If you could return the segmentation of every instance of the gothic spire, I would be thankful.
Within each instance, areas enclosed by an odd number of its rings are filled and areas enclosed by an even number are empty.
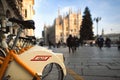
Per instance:
[[[60,8],[58,6],[58,16],[60,16]]]

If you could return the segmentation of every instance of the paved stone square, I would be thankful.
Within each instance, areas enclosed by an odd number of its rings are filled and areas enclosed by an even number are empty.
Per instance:
[[[117,50],[117,47],[106,48],[105,46],[101,51],[99,48],[95,47],[88,47],[82,46],[84,47],[79,47],[75,53],[69,53],[68,50],[67,46],[66,48],[61,47],[59,48],[54,48],[53,51],[56,52],[63,53],[63,54],[65,57],[65,63],[66,67],[68,67],[74,71],[74,72],[80,76],[85,80],[120,80],[120,51]],[[65,80],[74,80],[76,79],[72,78],[72,75],[67,75]]]

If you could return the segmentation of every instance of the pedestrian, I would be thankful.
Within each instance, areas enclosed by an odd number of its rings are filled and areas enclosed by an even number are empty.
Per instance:
[[[48,42],[49,48],[50,50],[52,46],[52,42],[49,40]]]
[[[118,47],[117,47],[119,51],[120,49],[120,40],[118,40],[117,43]]]
[[[74,47],[74,51],[76,51],[79,46],[79,41],[78,37],[75,36],[73,37],[74,41],[73,46]]]
[[[99,48],[102,49],[104,42],[104,40],[101,34],[97,39],[97,41],[96,41]]]
[[[83,39],[79,38],[79,41],[80,45],[78,46],[83,46]]]
[[[60,40],[57,44],[57,48],[59,48],[61,44]]]
[[[44,42],[42,41],[40,41],[39,44],[40,46],[44,46]]]
[[[74,53],[74,49],[73,44],[74,46],[74,40],[72,36],[73,35],[69,35],[69,36],[66,41],[69,51],[70,54],[72,50],[72,53]]]
[[[106,47],[110,48],[111,46],[111,39],[107,37],[105,41],[105,43]]]

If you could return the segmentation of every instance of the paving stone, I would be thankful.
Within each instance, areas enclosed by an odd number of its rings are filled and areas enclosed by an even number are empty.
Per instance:
[[[65,65],[67,66],[76,68],[80,68],[78,67],[81,66],[81,63],[69,63]]]
[[[120,62],[119,62],[115,64],[119,65],[117,66],[120,66]]]
[[[120,52],[116,50],[116,47],[106,48],[102,47],[104,48],[101,50],[96,47],[79,47],[79,50],[77,50],[76,54],[71,54],[73,53],[69,54],[68,52],[68,48],[61,48],[63,47],[54,49],[56,52],[64,53],[63,54],[65,57],[65,63],[67,67],[68,67],[81,76],[82,75],[84,79],[85,80],[120,80],[120,72],[119,68],[120,64]],[[64,80],[75,80],[71,75],[67,74],[67,78]]]
[[[104,77],[116,77],[114,76],[120,77],[120,75],[117,74],[120,74],[120,72],[119,72],[116,70],[94,70],[90,69],[92,70],[88,69],[83,69],[83,75],[86,76],[97,76],[101,77],[99,76]]]
[[[64,80],[74,80],[74,78],[70,75],[68,73]]]
[[[120,70],[120,66],[110,66],[110,65],[107,67],[113,70]]]
[[[73,69],[77,74],[82,75],[83,74],[81,69],[80,68],[76,68],[74,69]]]
[[[93,59],[88,62],[108,62],[106,63],[110,62],[108,63],[113,62],[114,62],[114,60],[106,58],[100,58],[96,59]]]
[[[81,76],[85,79],[83,80],[120,80],[120,78],[112,77],[105,77],[93,76]]]
[[[88,69],[88,66],[71,66],[73,65],[69,66],[69,68],[73,69],[77,68],[82,69]]]
[[[120,64],[116,62],[113,63],[107,63],[111,66],[118,66]]]
[[[87,62],[87,59],[82,58],[84,59],[78,58],[72,58],[68,57],[70,58],[65,58],[65,61],[73,63],[77,62],[81,62],[79,63],[83,62]]]
[[[79,66],[83,64],[80,62],[76,62],[72,63],[74,62],[69,62],[69,65],[79,65]]]
[[[98,64],[102,66],[106,66],[110,64],[106,62],[99,62]]]
[[[114,58],[112,59],[118,62],[120,61],[120,58]]]
[[[77,66],[76,68],[84,69],[88,69],[88,66]]]
[[[116,73],[116,77],[119,78],[120,78],[120,73],[119,71],[117,75]]]
[[[98,66],[99,64],[95,62],[89,62],[85,63],[84,61],[83,65],[85,65],[89,66],[94,65]]]
[[[101,70],[107,70],[109,69],[105,66],[89,66],[89,69],[93,69],[96,70],[94,69]]]

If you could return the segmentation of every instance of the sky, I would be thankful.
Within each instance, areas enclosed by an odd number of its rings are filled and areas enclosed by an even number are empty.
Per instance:
[[[101,34],[103,28],[104,32],[104,34],[116,33],[120,33],[120,8],[119,10],[120,6],[120,0],[34,0],[35,2],[33,7],[35,11],[35,16],[34,14],[33,19],[35,22],[35,28],[36,26],[35,32],[35,36],[38,37],[42,37],[42,32],[44,28],[44,24],[48,25],[52,25],[54,21],[54,20],[58,15],[58,9],[60,10],[60,14],[63,15],[69,12],[69,8],[71,8],[73,12],[78,11],[76,10],[80,9],[82,16],[84,15],[85,7],[88,7],[90,11],[91,17],[93,20],[93,31],[95,36],[97,33],[97,25],[95,20],[94,22],[94,18],[101,17],[101,20],[99,20],[98,25],[98,34]]]

